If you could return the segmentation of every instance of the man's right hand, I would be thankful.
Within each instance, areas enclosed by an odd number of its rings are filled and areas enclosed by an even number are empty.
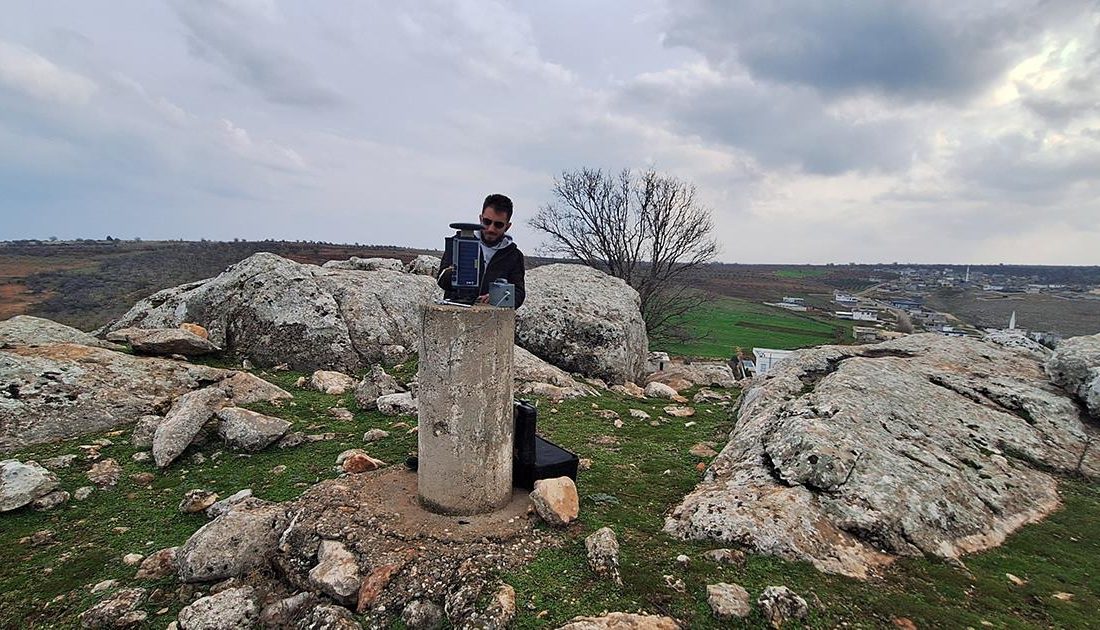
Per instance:
[[[453,265],[446,268],[441,271],[437,279],[441,279],[445,276],[450,274],[454,272],[454,267]]]

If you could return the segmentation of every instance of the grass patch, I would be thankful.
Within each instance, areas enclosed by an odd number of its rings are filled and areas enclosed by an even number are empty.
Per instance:
[[[655,349],[682,356],[718,358],[731,358],[738,346],[747,352],[756,347],[791,349],[827,344],[851,342],[852,322],[821,319],[736,298],[713,296],[706,305],[695,310],[687,316],[684,325],[692,339],[686,342],[667,342],[655,345]]]
[[[1024,528],[997,549],[965,559],[967,569],[925,559],[900,560],[882,579],[864,582],[819,573],[809,565],[750,554],[743,569],[704,561],[702,552],[720,545],[674,540],[661,532],[666,513],[703,477],[695,465],[706,461],[687,452],[696,443],[709,442],[720,448],[734,424],[727,409],[714,404],[699,404],[694,418],[667,418],[657,426],[629,417],[629,408],[641,409],[656,419],[663,415],[661,402],[609,394],[557,404],[538,400],[540,433],[594,462],[580,477],[581,515],[578,523],[562,532],[563,545],[542,551],[531,564],[501,577],[517,589],[517,628],[555,628],[576,615],[597,615],[606,610],[645,611],[676,616],[689,628],[732,627],[713,618],[706,603],[705,585],[721,581],[740,583],[755,598],[768,585],[784,584],[810,600],[819,599],[807,627],[888,627],[896,617],[908,617],[920,627],[982,627],[983,620],[1001,628],[1090,627],[1100,606],[1100,484],[1063,480],[1064,508],[1041,523]],[[254,405],[254,409],[283,417],[307,433],[336,432],[337,439],[240,457],[216,444],[189,450],[165,472],[132,460],[128,428],[113,436],[101,456],[116,458],[125,469],[120,485],[46,513],[22,509],[0,516],[0,547],[5,551],[0,571],[0,627],[77,627],[77,616],[107,594],[90,595],[87,587],[106,579],[119,579],[119,588],[139,586],[161,593],[142,607],[150,614],[149,627],[165,627],[185,604],[187,590],[173,579],[138,581],[120,558],[130,552],[145,554],[181,543],[207,521],[203,516],[179,514],[177,504],[189,488],[206,488],[224,496],[248,486],[261,498],[277,501],[293,499],[319,480],[335,477],[334,462],[340,450],[360,446],[363,431],[377,427],[392,431],[390,437],[367,447],[371,454],[398,465],[416,445],[416,437],[392,425],[416,420],[357,411],[350,394],[338,397],[295,388],[296,373],[262,374],[296,395],[293,406]],[[604,525],[615,530],[620,542],[624,585],[620,588],[594,577],[587,568],[583,538]],[[6,456],[24,460],[75,452],[101,435],[29,449]],[[78,459],[70,469],[57,471],[63,488],[69,491],[88,484],[84,475],[91,462]],[[39,547],[19,543],[22,538],[45,528],[55,532],[55,544]],[[620,429],[596,414],[592,404],[619,412],[626,426]],[[134,485],[129,475],[148,471],[157,473],[151,488]],[[327,414],[332,406],[344,406],[354,412],[353,421],[338,421]],[[665,575],[684,582],[682,592],[667,586]],[[1012,585],[1005,572],[1028,580],[1023,587]],[[760,627],[763,621],[756,613],[743,626]],[[1050,597],[1060,591],[1074,594],[1069,602]],[[692,558],[686,568],[675,562],[680,553]],[[202,452],[207,461],[195,464],[194,452]]]
[[[804,268],[790,268],[777,270],[773,273],[776,277],[788,279],[796,279],[815,278],[825,276],[829,274],[829,270],[824,269]]]

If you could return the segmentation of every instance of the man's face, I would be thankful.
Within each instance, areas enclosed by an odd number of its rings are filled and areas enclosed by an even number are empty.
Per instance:
[[[482,226],[482,240],[486,243],[491,245],[499,242],[511,225],[505,212],[499,212],[492,207],[488,207],[482,210],[480,219]]]

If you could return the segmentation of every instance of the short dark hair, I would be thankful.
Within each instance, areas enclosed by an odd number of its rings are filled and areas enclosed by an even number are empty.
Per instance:
[[[502,194],[490,194],[485,198],[482,209],[483,211],[487,208],[492,208],[496,211],[505,213],[510,222],[513,212],[513,203],[510,198]]]

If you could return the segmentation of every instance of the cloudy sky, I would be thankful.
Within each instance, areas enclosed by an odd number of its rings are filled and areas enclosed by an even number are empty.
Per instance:
[[[517,1],[460,0],[415,2],[240,0],[9,1],[0,24],[0,238],[90,237],[298,239],[440,247],[449,221],[474,219],[487,192],[506,192],[517,202],[513,233],[525,251],[536,252],[541,239],[525,221],[549,197],[554,175],[576,167],[655,168],[693,182],[716,218],[723,261],[740,262],[931,262],[1100,264],[1100,3],[1069,0],[736,2],[727,0]]]

